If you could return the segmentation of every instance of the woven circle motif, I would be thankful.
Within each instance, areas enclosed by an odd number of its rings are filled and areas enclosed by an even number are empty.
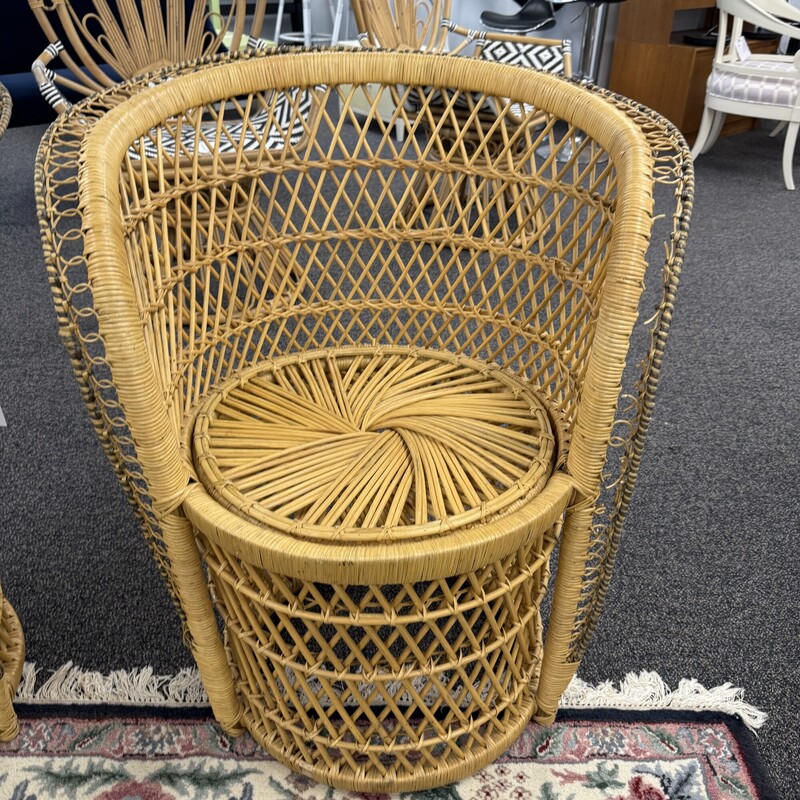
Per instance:
[[[343,541],[392,541],[445,533],[466,525],[493,519],[514,510],[540,490],[553,468],[555,441],[547,411],[529,385],[484,363],[442,352],[393,347],[315,351],[272,361],[228,384],[206,402],[194,425],[194,460],[197,473],[211,495],[228,508],[256,522],[304,538]]]

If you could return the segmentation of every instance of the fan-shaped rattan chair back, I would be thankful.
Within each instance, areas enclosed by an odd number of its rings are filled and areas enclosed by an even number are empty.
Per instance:
[[[359,51],[253,55],[190,68],[120,103],[113,89],[70,113],[43,140],[37,172],[43,239],[60,320],[93,421],[134,504],[178,606],[217,719],[231,732],[247,728],[277,759],[314,778],[359,791],[417,790],[454,781],[493,759],[512,742],[530,718],[549,721],[589,639],[602,599],[638,462],[669,319],[691,201],[691,167],[676,133],[643,110],[553,76],[449,56]],[[655,178],[676,185],[677,201],[658,315],[636,402],[619,406],[620,386],[645,274]],[[419,127],[435,97],[464,98],[473,111],[452,121],[461,131],[481,127],[478,110],[497,93],[546,118],[541,127],[507,121],[502,112],[475,151]],[[278,97],[307,91],[313,105],[305,138],[282,147],[236,148],[252,114],[273,113]],[[348,108],[355,94],[391,86],[422,101],[404,144]],[[159,147],[165,126],[173,138],[210,120],[219,128],[207,159]],[[540,225],[509,224],[507,211],[482,190],[502,174]],[[561,547],[546,646],[539,608],[547,583],[549,555],[560,538]],[[81,169],[70,179],[58,173],[69,166],[76,145],[82,152]],[[440,204],[416,195],[420,171]],[[488,142],[499,125],[508,132],[505,151]],[[225,647],[212,611],[212,598],[225,626]],[[465,196],[456,220],[444,211]],[[253,198],[241,225],[242,193]],[[234,144],[233,156],[214,147],[221,140]],[[245,270],[256,254],[262,269]]]
[[[60,114],[70,106],[56,85],[84,95],[101,90],[125,79],[216,52],[227,42],[230,49],[237,49],[250,38],[260,34],[266,3],[259,3],[256,9],[248,9],[246,0],[233,0],[225,14],[209,11],[205,2],[184,0],[120,0],[112,4],[105,0],[27,0],[49,43],[32,67],[43,95]],[[70,70],[68,78],[56,73],[49,66],[56,57]]]
[[[447,32],[440,28],[441,19],[450,17],[451,0],[352,0],[352,6],[359,33],[359,40],[374,47],[397,49],[415,49],[430,52],[443,52],[447,46]]]

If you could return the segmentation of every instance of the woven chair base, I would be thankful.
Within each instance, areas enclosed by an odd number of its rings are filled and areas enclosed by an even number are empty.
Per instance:
[[[353,753],[343,750],[357,738],[340,725],[325,736],[329,741],[320,749],[314,740],[301,742],[300,729],[291,732],[292,745],[286,746],[287,730],[265,723],[264,708],[253,704],[245,710],[244,720],[252,736],[278,760],[294,771],[340,789],[362,793],[366,796],[384,796],[389,786],[393,794],[430,790],[461,780],[494,761],[516,741],[530,720],[535,705],[531,691],[526,691],[513,706],[507,707],[484,723],[478,722],[471,731],[450,739],[433,733],[432,725],[423,746],[408,745],[409,737],[397,736],[390,747],[383,743],[384,736],[374,737],[370,744]],[[389,717],[384,724],[387,733],[406,728],[417,731],[420,727],[420,720],[400,715],[395,719],[386,707],[371,708],[371,717]],[[320,728],[338,720],[317,720]]]
[[[233,512],[270,532],[308,540],[306,576],[279,574],[267,564],[254,564],[199,530],[198,536],[227,635],[228,647],[247,728],[268,751],[293,769],[343,789],[378,791],[390,783],[394,791],[418,790],[457,780],[492,760],[517,737],[534,711],[533,696],[541,659],[540,605],[558,525],[535,535],[524,529],[509,551],[460,573],[448,571],[445,546],[439,576],[419,574],[402,583],[384,584],[377,569],[370,577],[369,552],[385,542],[446,542],[455,534],[483,530],[527,505],[553,471],[557,443],[548,412],[529,384],[485,363],[441,351],[396,347],[323,349],[270,361],[224,385],[205,403],[195,422],[194,465],[210,496]],[[363,564],[364,583],[333,584],[312,573],[320,544],[342,545],[342,555]]]
[[[23,631],[17,615],[12,606],[0,591],[1,614],[0,627],[0,741],[9,741],[15,738],[19,730],[16,713],[13,707],[12,702],[21,678],[24,661],[25,648]]]
[[[534,696],[541,662],[542,628],[539,606],[549,573],[548,561],[558,531],[551,531],[510,555],[473,571],[438,580],[386,585],[345,585],[298,579],[270,572],[232,556],[200,534],[199,539],[225,629],[236,688],[244,710],[244,724],[257,742],[291,769],[337,787],[354,791],[419,791],[461,779],[498,757],[519,735],[535,710]]]

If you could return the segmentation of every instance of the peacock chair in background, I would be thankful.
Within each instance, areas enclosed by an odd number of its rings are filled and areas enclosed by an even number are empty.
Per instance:
[[[43,139],[37,163],[37,193],[45,256],[60,324],[89,413],[135,509],[175,601],[216,717],[229,733],[247,729],[276,759],[317,780],[359,791],[413,791],[453,782],[486,764],[511,744],[531,717],[547,724],[581,659],[599,614],[638,467],[671,315],[691,208],[692,164],[676,129],[645,108],[545,73],[446,55],[363,51],[236,55],[185,66],[123,91],[120,86],[77,105]],[[250,118],[295,89],[309,92],[312,124],[302,142],[271,146],[179,160],[157,145],[168,125],[172,136],[212,118],[235,139]],[[658,297],[637,383],[624,368],[643,292],[656,183],[673,185],[666,263],[652,276]],[[372,119],[349,114],[349,102],[367,83],[421,99],[402,145]],[[418,137],[430,103],[440,96],[476,98],[472,112],[451,121],[472,136],[484,130],[485,144],[469,152],[456,140],[443,142],[435,125]],[[473,187],[456,220],[442,210],[406,212],[420,171],[440,197]],[[234,235],[232,196],[256,185],[261,198],[245,236]],[[482,186],[500,180],[512,184],[531,217],[518,222]],[[491,129],[482,130],[478,110],[498,97],[544,123],[524,124],[501,108]],[[241,268],[245,250],[280,272],[279,289]],[[545,639],[541,608],[556,542],[561,545]],[[586,133],[584,158],[557,159],[578,129]],[[175,230],[192,231],[195,224],[217,231],[178,246]],[[302,278],[291,284],[277,264],[289,260]],[[96,120],[77,137],[69,115]],[[211,198],[211,211],[198,215],[197,194]],[[497,128],[505,129],[507,148],[496,149]],[[532,218],[546,221],[534,240]],[[154,157],[135,157],[148,142]]]
[[[249,9],[246,0],[231,0],[230,8],[224,15],[216,7],[188,0],[119,0],[112,5],[105,0],[28,0],[29,5],[48,40],[48,45],[33,63],[32,71],[42,94],[59,114],[70,108],[70,102],[60,90],[64,88],[85,96],[111,86],[120,81],[227,49],[236,50],[260,36],[266,4],[260,2],[255,9]],[[51,65],[56,58],[70,71],[68,76],[55,71]]]
[[[158,68],[174,69],[178,64],[219,52],[272,49],[274,42],[261,38],[267,4],[261,0],[254,5],[246,0],[232,0],[228,11],[221,11],[219,3],[184,0],[120,0],[113,8],[104,0],[29,0],[29,5],[51,43],[31,67],[43,95],[60,114],[72,107],[57,85],[85,95],[147,73],[157,80]],[[270,147],[282,148],[286,132],[291,142],[298,143],[306,133],[310,100],[306,92],[280,95],[271,109],[252,115],[243,129],[233,132],[226,128],[220,134],[216,120],[206,119],[202,124],[175,135],[173,126],[165,125],[158,144],[144,142],[135,158],[154,159],[157,148],[166,150],[173,163],[178,163],[184,150],[201,159],[208,159],[212,150],[225,157],[235,158],[237,149],[256,149],[266,141]],[[250,207],[258,204],[257,196],[240,187],[241,192],[231,199],[235,205],[234,228],[239,231],[250,222]],[[48,66],[57,55],[69,69],[72,77],[63,77]],[[186,230],[175,239],[186,242],[188,236],[208,235],[207,226],[197,226],[191,235]],[[198,197],[199,219],[209,208],[208,197]],[[251,272],[259,275],[262,265],[256,261],[245,266]],[[129,92],[139,83],[127,84]],[[83,126],[90,120],[77,120]],[[281,282],[273,281],[273,289]]]

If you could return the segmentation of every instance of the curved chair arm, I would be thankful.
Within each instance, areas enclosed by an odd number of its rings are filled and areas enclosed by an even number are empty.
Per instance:
[[[800,22],[800,9],[793,6],[786,0],[760,0],[759,5],[761,10],[783,21]]]
[[[60,40],[48,45],[31,66],[31,71],[35,79],[40,92],[43,97],[57,113],[61,114],[69,110],[73,106],[61,92],[55,84],[57,75],[49,66],[53,59],[57,58],[64,49]],[[76,83],[72,88],[80,88]]]

